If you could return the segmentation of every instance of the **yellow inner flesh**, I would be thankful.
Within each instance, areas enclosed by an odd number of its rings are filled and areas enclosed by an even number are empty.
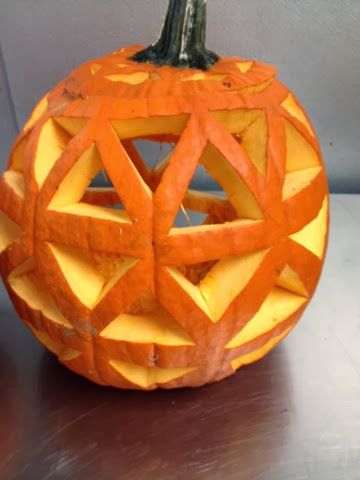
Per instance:
[[[175,227],[170,230],[169,235],[173,236],[174,235],[185,235],[197,233],[202,233],[219,230],[223,230],[229,228],[244,226],[252,224],[255,224],[259,222],[258,220],[247,220],[239,219],[241,220],[236,220],[224,223],[218,224],[207,224],[195,226],[180,228]]]
[[[85,203],[77,203],[83,196],[88,186],[96,175],[102,168],[102,161],[95,146],[91,145],[80,157],[62,181],[59,187],[51,201],[48,208],[57,211],[86,217],[90,217],[119,222],[124,223],[132,223],[130,218],[126,211],[113,209]]]
[[[302,306],[307,302],[307,298],[292,293],[279,287],[274,287],[256,314],[246,325],[226,346],[228,349],[237,347],[246,343],[270,331],[293,314]]]
[[[286,140],[286,148],[287,152],[286,159],[286,173],[291,173],[300,170],[320,166],[320,161],[318,155],[314,149],[307,141],[296,129],[291,123],[284,119],[285,124]]]
[[[190,336],[164,311],[156,310],[148,314],[136,315],[123,314],[119,316],[108,325],[101,333],[102,337],[115,340],[137,343],[155,343],[160,345],[175,346],[190,346],[194,344]]]
[[[19,197],[23,199],[25,195],[25,187],[23,174],[17,171],[11,170],[7,170],[9,171],[4,172],[3,177],[5,181],[14,191]]]
[[[21,234],[21,230],[19,226],[15,223],[4,213],[0,210],[0,253],[5,250],[8,246],[14,242],[19,238]]]
[[[236,110],[222,110],[211,112],[215,119],[225,127],[227,131],[233,134],[239,134],[243,131],[261,115],[263,111],[256,109],[240,109]]]
[[[196,367],[172,368],[165,369],[154,367],[144,367],[139,365],[122,362],[115,360],[110,360],[110,365],[125,378],[130,382],[144,388],[148,388],[156,384],[163,384],[176,379],[196,370]]]
[[[38,103],[32,113],[30,117],[26,123],[24,127],[24,130],[29,130],[35,124],[37,120],[39,120],[46,111],[47,111],[48,105],[47,95],[45,95]]]
[[[52,120],[48,120],[43,127],[40,134],[35,157],[35,177],[39,187],[41,187],[55,163],[60,158],[70,139],[70,136]]]
[[[82,154],[62,181],[58,188],[49,205],[49,209],[56,209],[59,207],[65,207],[80,201],[86,189],[93,179],[102,168],[102,164],[101,159],[95,146],[93,145]]]
[[[175,116],[159,117],[152,117],[148,119],[138,119],[116,120],[112,120],[112,125],[116,133],[120,139],[125,139],[137,137],[166,134],[181,134],[185,128],[189,118],[188,113]]]
[[[83,304],[92,309],[95,305],[109,290],[138,260],[125,256],[119,264],[117,272],[110,279],[106,279],[99,269],[95,262],[91,260],[87,254],[79,249],[71,247],[49,244],[52,252],[57,261],[62,272],[70,288]]]
[[[181,81],[201,81],[206,80],[217,81],[221,81],[225,79],[227,75],[218,75],[202,73],[196,73],[192,75],[187,77],[183,77]]]
[[[285,176],[285,181],[283,187],[283,200],[286,200],[292,197],[311,184],[311,183],[322,170],[320,166],[309,168],[302,170],[296,171],[289,173]]]
[[[328,202],[328,197],[326,197],[323,202],[321,209],[317,217],[302,229],[294,234],[291,235],[290,238],[304,247],[316,255],[317,257],[322,258],[324,254],[325,245],[327,232]]]
[[[59,342],[56,341],[51,338],[47,334],[36,329],[30,325],[28,325],[35,336],[47,349],[57,356],[59,356],[64,349],[64,345]]]
[[[304,113],[301,108],[297,104],[293,95],[289,94],[287,98],[282,102],[281,106],[291,115],[300,121],[307,129],[312,136],[315,136],[312,128]]]
[[[62,314],[48,293],[44,289],[37,280],[33,270],[34,266],[34,262],[27,261],[10,274],[9,279],[9,283],[14,292],[22,299],[24,300],[31,309],[40,311],[45,317],[54,322],[67,328],[74,328]]]
[[[113,82],[121,82],[133,85],[137,85],[145,82],[145,81],[149,80],[150,74],[146,72],[135,72],[137,73],[127,74],[115,74],[106,76],[107,79]]]
[[[277,282],[277,286],[281,287],[299,295],[307,297],[308,293],[303,283],[296,272],[288,265],[286,265],[278,278]]]
[[[264,356],[271,350],[284,338],[290,333],[294,326],[292,325],[279,335],[273,338],[269,341],[262,347],[248,354],[239,357],[235,359],[231,362],[232,368],[235,370],[239,369],[242,366],[253,363],[260,359]]]
[[[262,175],[266,175],[267,159],[267,145],[268,135],[266,117],[264,111],[241,135],[241,144],[258,170]]]
[[[92,63],[90,67],[90,70],[93,75],[99,71],[102,67],[102,65],[101,64],[93,63]]]
[[[64,362],[68,362],[73,360],[79,357],[82,353],[79,351],[70,348],[66,348],[60,353],[59,357],[59,361]]]
[[[128,224],[132,222],[127,212],[120,210],[114,210],[94,205],[83,203],[77,203],[79,204],[69,205],[70,206],[55,209],[53,209],[57,211],[75,215],[80,216],[97,218],[105,220],[113,221]]]
[[[75,136],[79,131],[83,129],[87,122],[87,120],[82,118],[62,117],[54,117],[53,120],[55,122],[61,127],[71,136]]]
[[[26,135],[19,143],[14,151],[11,156],[11,163],[10,167],[11,169],[19,172],[23,172],[24,168],[24,156],[25,150],[27,143],[28,138]]]
[[[242,89],[241,88],[241,93],[244,94],[260,93],[269,87],[273,81],[273,78],[266,80],[266,81],[254,86],[246,87]]]
[[[252,67],[254,63],[253,61],[247,61],[245,62],[240,62],[236,63],[237,68],[241,71],[240,72],[244,74],[248,72]]]
[[[206,314],[212,322],[218,322],[232,301],[238,296],[248,283],[260,265],[267,251],[266,249],[255,253],[243,256],[226,258],[218,261],[205,277],[197,286],[192,283],[174,267],[167,267],[168,271],[181,287]]]
[[[240,218],[254,219],[255,220],[263,219],[263,214],[256,200],[251,192],[239,175],[220,152],[216,148],[209,144],[208,144],[203,153],[201,158],[201,162],[209,173],[222,187],[227,194],[228,199],[235,209]]]

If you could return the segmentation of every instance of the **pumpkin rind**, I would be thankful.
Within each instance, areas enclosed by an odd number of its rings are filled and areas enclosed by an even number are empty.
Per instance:
[[[135,45],[81,66],[43,98],[14,144],[7,170],[0,180],[0,271],[18,313],[38,338],[67,367],[97,383],[124,388],[152,389],[202,385],[229,376],[240,366],[260,359],[293,328],[314,292],[320,274],[326,247],[328,223],[328,190],[319,145],[310,122],[292,93],[276,79],[274,67],[238,58],[221,59],[207,72],[135,63],[128,59],[142,48]],[[132,143],[138,138],[177,143],[168,161],[150,171]],[[188,190],[199,161],[222,187],[228,198]],[[180,208],[206,213],[205,225],[180,228],[173,225]],[[100,167],[106,170],[114,189],[86,189]],[[121,200],[123,212],[111,207]]]

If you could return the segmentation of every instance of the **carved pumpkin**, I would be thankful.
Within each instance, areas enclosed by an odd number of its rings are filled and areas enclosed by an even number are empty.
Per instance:
[[[197,386],[229,376],[241,366],[260,359],[291,331],[312,296],[321,271],[327,239],[328,211],[328,190],[319,145],[310,122],[294,95],[276,79],[276,69],[258,62],[235,58],[219,58],[204,48],[205,0],[171,1],[163,33],[158,43],[144,50],[137,46],[122,49],[80,66],[41,100],[14,144],[8,167],[0,181],[1,210],[0,219],[1,274],[19,315],[37,338],[69,368],[97,383],[119,387],[147,389]],[[138,139],[173,144],[173,151],[150,170],[134,145]],[[223,192],[219,195],[189,187],[199,167],[204,168]],[[91,182],[103,169],[112,183],[106,188],[91,187]],[[177,212],[183,212],[191,223],[182,228],[176,225]],[[188,32],[186,47],[179,43],[179,30]],[[193,224],[191,218],[203,218],[202,224]]]

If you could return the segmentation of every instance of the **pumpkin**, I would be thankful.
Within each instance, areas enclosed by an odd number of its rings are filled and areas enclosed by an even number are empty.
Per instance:
[[[139,45],[123,48],[79,67],[39,102],[17,139],[11,153],[8,166],[0,181],[1,211],[0,258],[1,274],[18,314],[37,337],[65,366],[97,383],[122,388],[145,389],[198,386],[226,378],[242,366],[262,358],[293,329],[312,296],[320,275],[326,247],[328,224],[328,188],[319,145],[313,127],[295,96],[277,79],[275,67],[243,58],[221,58],[204,47],[206,0],[171,0],[160,41],[145,49]],[[136,147],[138,140],[173,146],[169,154],[150,169]],[[192,181],[200,167],[218,183],[220,194],[198,190]],[[109,178],[108,186],[94,186],[93,179],[103,170]],[[181,227],[175,222],[179,212],[184,214],[188,223]]]

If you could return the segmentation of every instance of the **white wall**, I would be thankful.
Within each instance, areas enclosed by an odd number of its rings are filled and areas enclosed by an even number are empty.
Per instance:
[[[222,54],[256,58],[279,66],[279,77],[292,87],[308,111],[319,133],[333,191],[360,191],[360,0],[208,0],[208,46]],[[122,45],[136,42],[147,44],[156,38],[168,0],[0,0],[0,39],[13,102],[18,123],[23,124],[35,101],[56,82],[77,65],[89,58],[101,55]],[[1,151],[5,152],[7,140],[1,139]],[[1,118],[5,115],[1,104]]]

